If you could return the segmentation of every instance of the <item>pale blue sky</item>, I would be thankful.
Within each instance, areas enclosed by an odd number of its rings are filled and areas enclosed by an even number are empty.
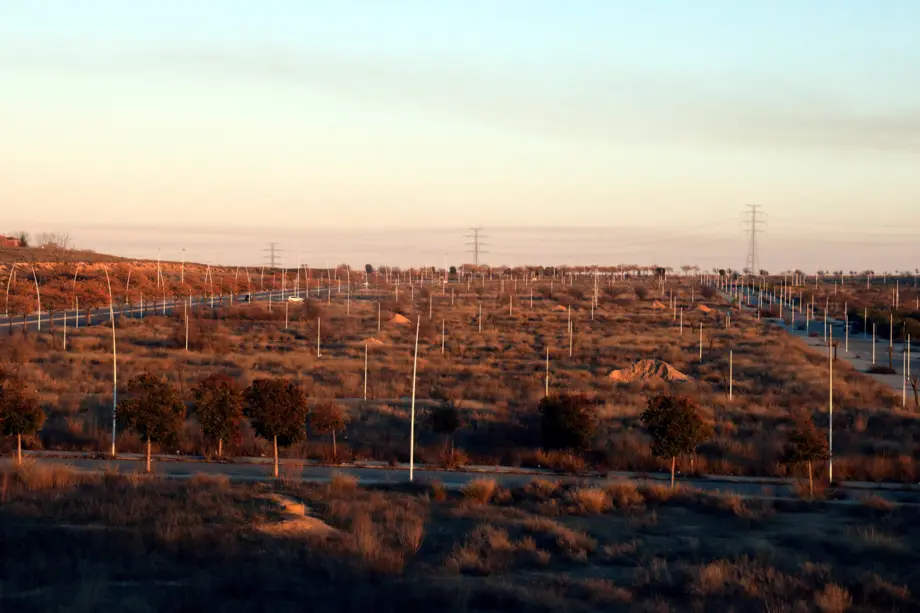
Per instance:
[[[79,240],[84,225],[249,227],[282,229],[488,226],[665,227],[671,232],[709,222],[737,248],[740,212],[746,203],[761,203],[770,215],[769,240],[806,238],[819,227],[835,235],[827,253],[811,245],[804,258],[875,257],[885,241],[907,243],[916,233],[920,188],[920,1],[646,1],[342,1],[0,0],[0,231],[21,227],[69,229]],[[693,251],[667,254],[691,262]],[[894,257],[902,261],[917,254],[910,248]],[[610,252],[585,245],[586,255]],[[866,219],[895,228],[866,227]],[[459,238],[444,251],[463,249]]]

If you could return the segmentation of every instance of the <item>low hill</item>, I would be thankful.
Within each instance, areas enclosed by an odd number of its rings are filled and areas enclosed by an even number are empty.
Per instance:
[[[37,247],[25,247],[21,248],[7,247],[0,247],[0,265],[10,265],[16,262],[46,262],[50,263],[63,262],[113,262],[126,261],[127,258],[106,254],[102,254],[87,250],[75,250],[49,249]]]

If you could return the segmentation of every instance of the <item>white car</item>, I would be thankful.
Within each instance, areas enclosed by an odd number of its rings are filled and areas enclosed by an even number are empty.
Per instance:
[[[304,302],[304,298],[297,296],[289,296],[288,298],[288,302],[295,303],[300,303]]]

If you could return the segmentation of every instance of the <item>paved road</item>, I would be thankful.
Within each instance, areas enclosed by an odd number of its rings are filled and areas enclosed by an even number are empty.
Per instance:
[[[827,340],[831,335],[838,344],[837,358],[847,361],[856,369],[890,388],[902,397],[902,404],[906,409],[914,406],[912,390],[906,375],[920,375],[920,349],[911,341],[909,361],[907,359],[907,343],[880,338],[873,340],[872,335],[847,333],[847,324],[845,320],[828,317],[826,327],[823,314],[819,313],[817,320],[807,320],[801,311],[796,310],[794,322],[772,317],[770,321],[792,335],[800,338],[810,347],[827,355]],[[889,362],[889,349],[891,353],[891,362],[896,373],[889,375],[868,373],[869,368],[874,364],[887,366]],[[757,291],[748,291],[747,296],[752,303],[757,304]],[[791,313],[790,307],[787,303],[784,308],[786,317]],[[796,308],[801,309],[797,302]]]
[[[194,308],[210,307],[215,308],[247,301],[245,297],[249,296],[251,302],[262,302],[283,303],[287,298],[295,295],[303,298],[314,297],[318,300],[328,299],[333,295],[344,296],[348,291],[334,286],[319,286],[308,291],[304,289],[296,292],[292,289],[254,292],[231,295],[191,297],[190,306]],[[85,326],[87,321],[87,309],[64,311],[33,313],[26,316],[0,314],[0,329],[17,330],[25,326],[27,330],[33,331],[50,329],[52,322],[56,325],[63,325],[66,319],[67,327],[74,327],[79,317],[79,327]],[[169,300],[145,301],[141,304],[122,304],[114,305],[114,315],[123,317],[140,318],[145,316],[170,314],[175,310],[181,310],[185,307],[183,301]],[[377,301],[383,300],[391,295],[391,291],[360,286],[351,290],[350,298],[358,302]],[[107,323],[110,315],[108,306],[90,309],[89,320],[92,325]],[[403,290],[407,295],[410,290]]]
[[[241,458],[234,462],[191,461],[172,456],[160,456],[161,460],[153,462],[153,473],[172,478],[184,478],[196,475],[222,475],[237,480],[270,480],[271,460],[267,458]],[[386,467],[380,462],[379,467],[363,466],[334,466],[305,465],[295,460],[282,460],[281,474],[286,478],[315,482],[327,482],[335,472],[356,476],[364,485],[409,483],[408,466]],[[423,483],[437,480],[450,488],[458,488],[472,480],[485,477],[493,478],[506,487],[521,486],[536,478],[558,481],[577,478],[543,471],[520,472],[508,467],[475,467],[467,471],[448,471],[416,466],[415,480]],[[792,498],[794,481],[774,478],[718,477],[684,479],[679,477],[679,482],[704,491],[758,498]],[[73,454],[69,457],[50,457],[43,453],[29,452],[42,463],[68,466],[82,472],[100,474],[110,471],[130,473],[143,471],[142,455],[138,454],[126,454],[116,459],[91,459]],[[837,496],[842,499],[859,500],[872,494],[893,501],[907,503],[920,503],[920,487],[896,483],[881,484],[850,482],[837,485]],[[599,483],[612,479],[624,479],[642,483],[667,483],[669,476],[664,473],[648,474],[617,472],[577,479],[589,483]]]
[[[82,327],[86,326],[88,312],[84,309],[57,311],[52,314],[44,311],[40,314],[35,313],[25,316],[7,316],[0,313],[0,329],[17,330],[25,326],[28,331],[49,330],[53,321],[55,326],[62,325],[66,322],[68,327],[75,327],[79,318],[78,326]],[[247,302],[246,297],[250,296],[252,302],[263,302],[282,303],[289,297],[294,296],[307,297],[306,291],[285,290],[284,294],[280,290],[244,294],[191,298],[190,307],[199,309],[204,308],[214,308]],[[142,304],[115,305],[113,310],[116,317],[141,318],[145,316],[172,314],[174,310],[181,310],[185,308],[183,301],[168,300],[146,301]],[[89,310],[89,320],[92,325],[107,323],[110,315],[108,306]],[[361,289],[351,293],[351,299],[358,301],[380,300],[385,296],[381,293]],[[331,290],[327,287],[323,287],[315,294],[310,294],[319,298],[326,297]],[[338,291],[331,289],[333,295]]]

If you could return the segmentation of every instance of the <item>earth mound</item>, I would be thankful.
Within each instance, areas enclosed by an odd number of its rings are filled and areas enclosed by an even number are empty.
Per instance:
[[[407,325],[411,322],[408,318],[398,313],[395,313],[390,320],[390,323],[401,325]]]
[[[688,381],[691,379],[667,363],[663,361],[655,359],[656,360],[641,360],[627,368],[612,371],[607,378],[617,382],[625,382],[659,380],[669,382],[681,382]]]

